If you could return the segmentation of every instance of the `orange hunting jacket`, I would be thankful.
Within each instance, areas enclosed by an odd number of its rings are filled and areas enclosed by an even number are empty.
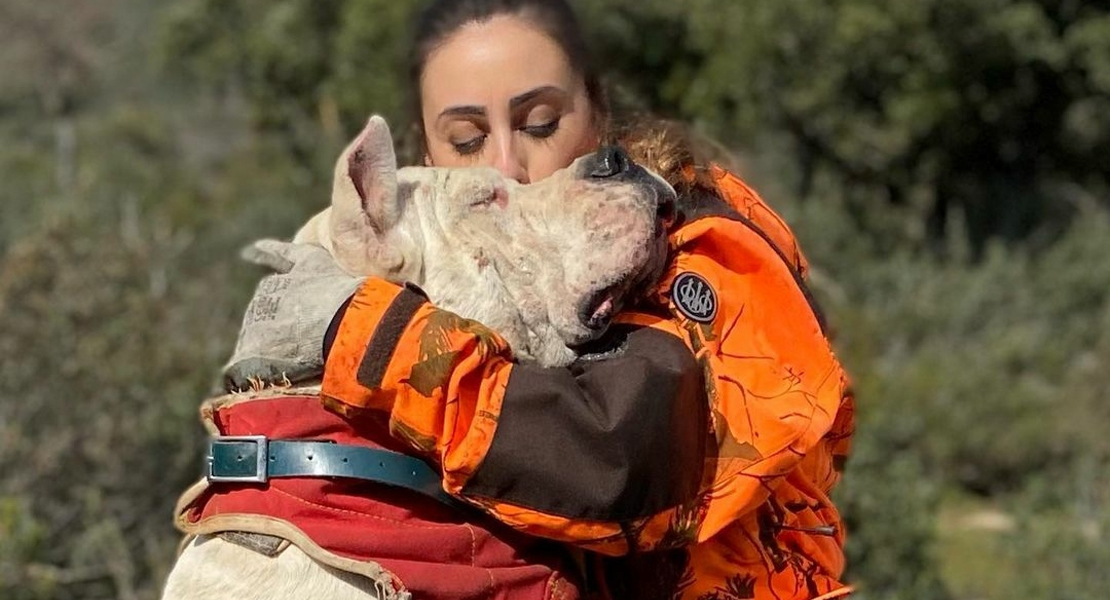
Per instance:
[[[565,369],[547,369],[515,362],[505,341],[482,325],[434,307],[419,290],[371,278],[357,291],[329,336],[322,393],[326,406],[348,416],[370,411],[388,414],[390,433],[442,467],[444,489],[523,532],[571,543],[613,558],[597,560],[597,587],[612,598],[833,598],[849,592],[839,579],[844,567],[843,524],[828,495],[840,476],[853,427],[853,405],[845,373],[831,350],[821,318],[804,285],[807,264],[789,228],[739,179],[716,167],[710,173],[716,193],[680,199],[667,272],[648,302],[619,316],[610,331],[616,343],[605,359],[582,361]]]

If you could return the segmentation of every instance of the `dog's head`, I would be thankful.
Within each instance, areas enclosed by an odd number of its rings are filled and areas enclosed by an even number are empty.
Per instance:
[[[673,209],[675,191],[660,178],[633,163],[623,151],[611,147],[583,157],[539,183],[523,185],[503,177],[493,168],[456,169],[412,167],[398,170],[388,127],[382,119],[374,116],[337,162],[330,214],[321,214],[297,236],[303,241],[315,241],[328,247],[342,268],[355,275],[374,275],[397,281],[412,281],[424,289],[435,304],[483,323],[504,335],[520,358],[532,358],[545,365],[564,365],[575,358],[574,348],[600,337],[628,297],[659,278],[666,258],[665,220]]]

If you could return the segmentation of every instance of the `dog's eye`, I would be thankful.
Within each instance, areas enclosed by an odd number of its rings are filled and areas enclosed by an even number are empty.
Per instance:
[[[469,206],[472,208],[480,208],[492,206],[497,206],[504,209],[508,203],[508,193],[506,189],[502,187],[498,187],[481,195],[480,194],[479,198],[471,202]]]

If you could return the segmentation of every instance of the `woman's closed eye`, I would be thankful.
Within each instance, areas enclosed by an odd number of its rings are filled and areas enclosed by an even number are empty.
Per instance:
[[[481,150],[488,135],[487,134],[478,134],[468,139],[460,141],[452,141],[451,143],[457,153],[464,156],[475,154]]]
[[[547,138],[554,134],[558,129],[560,124],[560,119],[556,118],[544,123],[527,125],[521,128],[523,132],[532,137],[539,139]]]
[[[482,150],[488,137],[487,133],[479,133],[459,141],[452,140],[451,143],[456,153],[462,156],[468,156],[476,154]],[[537,139],[545,139],[550,137],[558,131],[561,119],[556,118],[549,121],[522,126],[519,130],[531,137]]]

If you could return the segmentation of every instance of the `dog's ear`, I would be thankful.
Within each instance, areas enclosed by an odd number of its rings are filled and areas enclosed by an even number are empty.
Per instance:
[[[331,249],[340,266],[350,272],[364,274],[384,274],[399,268],[403,260],[401,253],[385,242],[385,235],[397,222],[400,216],[397,179],[397,163],[390,131],[384,119],[376,115],[371,117],[362,131],[344,151],[337,162],[334,176],[331,213],[328,224]]]

